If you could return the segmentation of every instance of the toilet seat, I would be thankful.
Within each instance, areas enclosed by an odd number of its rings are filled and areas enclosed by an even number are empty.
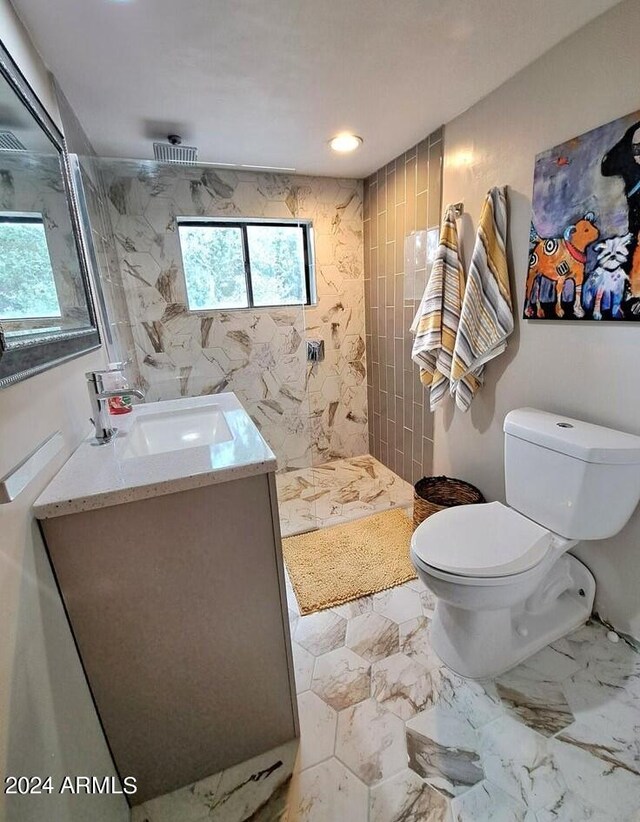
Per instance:
[[[426,519],[414,532],[411,545],[413,558],[427,569],[433,569],[448,575],[485,579],[510,576],[524,572],[538,565],[548,553],[555,536],[552,532],[499,502],[457,506],[439,512]]]

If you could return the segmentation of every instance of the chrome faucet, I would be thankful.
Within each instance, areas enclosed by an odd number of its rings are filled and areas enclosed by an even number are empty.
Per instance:
[[[117,431],[111,424],[106,401],[110,398],[125,395],[132,395],[144,400],[144,393],[137,389],[125,387],[114,390],[104,390],[103,375],[117,372],[121,369],[108,369],[102,370],[86,372],[86,376],[92,412],[91,422],[95,425],[95,437],[97,444],[105,444],[111,441]]]

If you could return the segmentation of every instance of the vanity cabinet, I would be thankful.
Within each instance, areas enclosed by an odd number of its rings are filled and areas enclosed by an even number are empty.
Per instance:
[[[101,505],[99,496],[77,502],[64,498],[63,483],[36,506],[47,548],[95,703],[120,776],[135,776],[139,791],[130,799],[135,804],[184,786],[295,738],[298,733],[295,695],[273,462],[262,459],[257,465],[241,467],[241,476],[168,493],[165,484],[155,496],[153,486],[144,486],[145,498],[135,499],[136,487],[115,504]],[[110,458],[101,448],[86,452],[90,459]]]

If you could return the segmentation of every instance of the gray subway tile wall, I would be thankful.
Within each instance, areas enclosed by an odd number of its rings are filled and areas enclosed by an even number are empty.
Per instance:
[[[405,290],[405,238],[415,232],[439,227],[441,214],[443,129],[438,130],[366,179],[364,185],[364,247],[365,303],[370,453],[410,483],[431,472],[433,452],[433,424],[427,395],[419,380],[418,370],[411,359],[412,336],[410,326],[418,306],[427,276],[427,268],[415,270],[415,287],[409,294]]]

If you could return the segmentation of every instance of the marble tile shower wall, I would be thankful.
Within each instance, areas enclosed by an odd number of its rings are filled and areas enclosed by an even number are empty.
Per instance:
[[[411,483],[431,471],[433,444],[432,416],[428,407],[428,400],[410,356],[412,341],[410,327],[426,283],[427,271],[424,254],[409,282],[405,276],[405,238],[414,233],[438,227],[440,222],[443,143],[441,128],[364,181],[364,230],[366,337],[369,421],[369,453]]]
[[[362,181],[218,170],[201,166],[175,167],[144,161],[103,161],[100,166],[106,183],[142,383],[150,400],[209,394],[231,389],[238,395],[278,457],[280,469],[298,468],[367,453],[367,402],[365,346],[362,196]],[[216,311],[206,314],[188,312],[176,220],[177,216],[300,218],[314,221],[317,304],[303,308]],[[321,338],[325,341],[326,359],[313,367],[306,363],[306,338]]]

